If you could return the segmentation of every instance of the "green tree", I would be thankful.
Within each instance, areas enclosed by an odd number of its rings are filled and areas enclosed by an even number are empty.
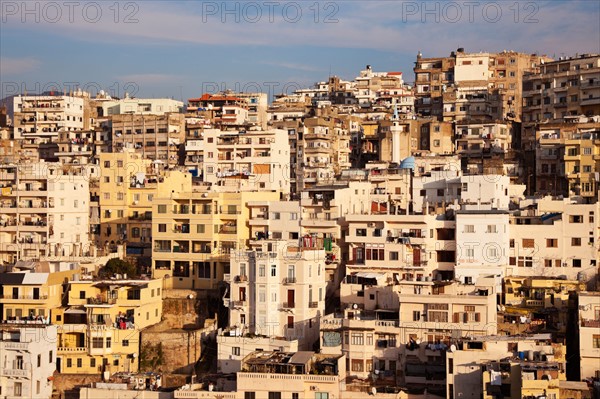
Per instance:
[[[126,274],[128,278],[134,278],[138,276],[138,272],[136,266],[126,261],[117,258],[113,258],[108,261],[104,267],[99,270],[99,276],[102,278],[108,278],[115,274]]]

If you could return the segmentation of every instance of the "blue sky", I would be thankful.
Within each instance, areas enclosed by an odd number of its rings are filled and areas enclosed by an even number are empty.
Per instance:
[[[460,46],[472,52],[512,50],[559,56],[600,52],[600,2],[596,1],[494,1],[423,2],[419,1],[226,1],[123,1],[76,1],[69,5],[62,1],[29,1],[25,10],[21,1],[0,0],[0,64],[1,98],[19,91],[37,92],[40,88],[84,86],[95,92],[99,87],[119,96],[126,90],[139,97],[172,97],[186,100],[216,87],[279,92],[307,86],[332,74],[350,80],[369,63],[377,71],[403,71],[406,81],[413,81],[412,67],[419,49],[425,57],[445,56]]]

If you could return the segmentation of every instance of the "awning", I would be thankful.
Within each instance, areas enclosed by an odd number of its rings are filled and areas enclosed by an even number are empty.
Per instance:
[[[64,311],[65,314],[85,314],[87,313],[84,309],[78,308],[70,308]]]

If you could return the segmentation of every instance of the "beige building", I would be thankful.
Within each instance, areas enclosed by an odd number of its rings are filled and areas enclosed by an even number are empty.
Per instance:
[[[566,57],[539,65],[539,69],[531,73],[526,73],[523,79],[523,122],[528,124],[537,122],[558,120],[580,115],[591,116],[600,115],[600,54],[583,54],[575,57]]]
[[[177,113],[166,113],[158,115],[150,114],[128,113],[111,116],[110,122],[113,152],[120,152],[124,149],[129,148],[134,149],[136,153],[140,154],[145,158],[155,161],[163,167],[167,165],[171,167],[178,165],[185,138],[185,115]]]
[[[578,298],[578,305],[579,347],[580,379],[600,378],[600,294],[597,292],[580,292]]]
[[[54,163],[46,163],[42,161],[37,163],[0,166],[0,223],[2,227],[0,231],[0,256],[3,263],[13,263],[19,260],[38,260],[50,257],[68,257],[75,261],[79,257],[87,255],[93,252],[88,238],[90,230],[89,222],[90,202],[88,176],[68,174],[63,171],[62,165]]]
[[[527,381],[519,381],[517,376],[510,378],[509,374],[516,370],[499,363],[503,359],[511,359],[514,363],[521,356],[525,362],[529,354],[538,359],[537,363],[541,365],[541,358],[540,353],[544,353],[545,361],[560,361],[564,362],[566,349],[563,345],[551,343],[551,334],[538,334],[519,337],[501,336],[489,336],[475,337],[470,340],[457,340],[453,349],[446,352],[447,398],[457,398],[474,399],[479,398],[484,394],[502,394],[506,397],[521,397],[520,395],[512,396],[512,387],[509,383],[523,384],[523,388],[534,383]],[[523,364],[524,368],[536,364],[532,362],[528,364]],[[548,375],[553,375],[550,370]],[[564,369],[560,372],[564,373]]]
[[[509,260],[506,276],[540,276],[555,277],[563,275],[572,280],[579,280],[585,282],[592,281],[598,271],[598,252],[596,244],[599,232],[598,204],[582,204],[572,203],[569,199],[555,200],[551,197],[546,197],[529,205],[528,201],[521,203],[522,210],[510,216],[509,235]]]
[[[168,197],[173,191],[180,192],[191,191],[192,179],[190,174],[176,170],[164,170],[159,163],[153,162],[132,150],[128,150],[117,153],[101,153],[99,157],[100,176],[98,177],[99,227],[97,231],[96,240],[98,246],[104,248],[111,248],[117,245],[126,245],[127,255],[150,255],[150,248],[152,240],[152,205],[155,198]]]
[[[583,197],[586,202],[591,203],[596,202],[598,193],[597,175],[600,171],[600,119],[597,123],[589,120],[584,123],[549,123],[541,125],[537,132],[537,142],[535,154],[536,167],[535,172],[535,193],[545,195],[575,195]]]
[[[231,294],[229,300],[230,316],[229,325],[238,328],[242,334],[247,333],[278,337],[284,337],[288,340],[299,340],[299,350],[312,348],[319,335],[319,319],[324,315],[326,288],[325,251],[321,249],[317,250],[288,245],[285,241],[265,241],[259,250],[232,252],[229,279]]]
[[[163,198],[154,198],[152,204],[152,213],[153,217],[152,230],[153,249],[152,254],[152,271],[154,278],[168,278],[165,282],[169,287],[193,289],[215,289],[224,278],[224,274],[229,272],[230,250],[244,250],[249,244],[250,236],[248,203],[252,201],[274,201],[280,199],[280,193],[263,191],[256,192],[244,191],[237,193],[219,192],[200,192],[183,191]]]
[[[1,356],[0,367],[0,398],[16,398],[21,397],[35,399],[45,399],[51,397],[53,390],[53,376],[56,369],[56,347],[57,327],[41,323],[23,321],[18,323],[0,323],[0,352]]]
[[[204,144],[203,145],[204,153],[202,177],[204,181],[210,183],[216,191],[232,192],[261,190],[262,191],[280,191],[288,194],[290,190],[289,167],[290,149],[286,131],[280,130],[231,132],[212,129],[205,129],[203,135]]]
[[[57,367],[59,372],[71,374],[99,374],[107,371],[111,374],[118,372],[136,372],[139,366],[140,334],[143,329],[161,321],[162,315],[162,279],[144,280],[132,280],[123,275],[119,278],[108,280],[74,280],[69,282],[68,305],[55,312],[51,321],[59,325],[57,346],[59,359]]]

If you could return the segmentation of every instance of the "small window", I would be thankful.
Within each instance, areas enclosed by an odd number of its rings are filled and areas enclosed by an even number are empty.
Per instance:
[[[240,356],[240,347],[233,347],[232,350],[232,354],[236,356]]]

